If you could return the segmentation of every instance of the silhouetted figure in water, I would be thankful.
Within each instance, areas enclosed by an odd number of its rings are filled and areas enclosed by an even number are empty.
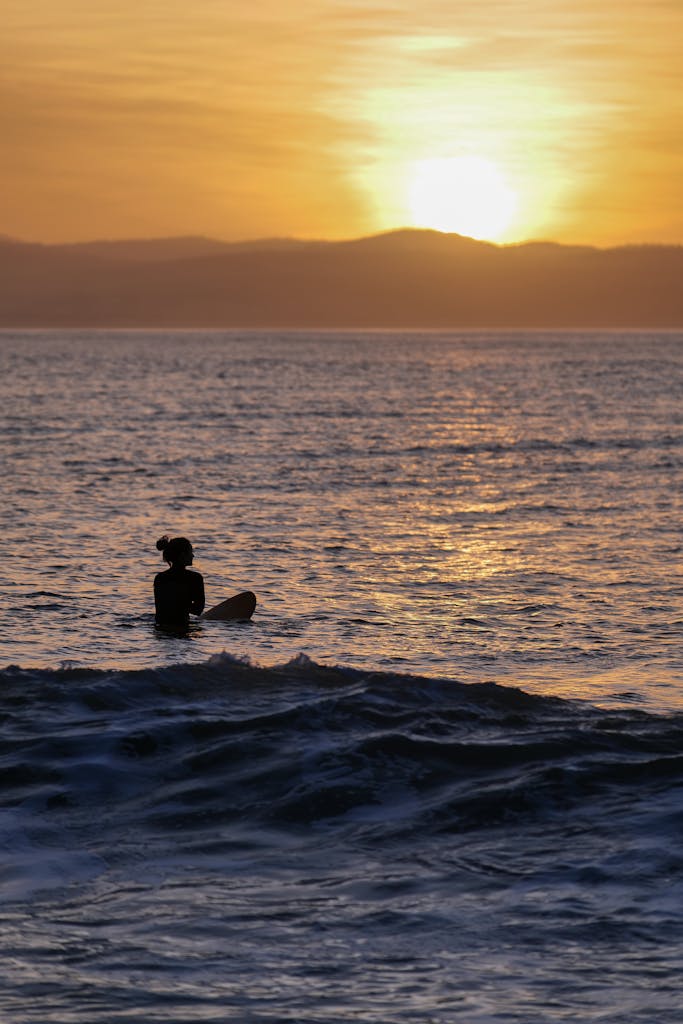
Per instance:
[[[170,568],[156,575],[154,582],[154,592],[157,624],[164,626],[181,627],[188,625],[190,613],[201,615],[205,605],[204,583],[202,575],[187,568],[193,561],[193,551],[191,543],[184,537],[170,538],[166,534],[156,542],[157,549],[162,551],[164,560],[169,563]]]

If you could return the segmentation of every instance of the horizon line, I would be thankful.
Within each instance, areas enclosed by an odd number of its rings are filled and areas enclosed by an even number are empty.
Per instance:
[[[107,236],[65,241],[49,241],[21,238],[0,232],[0,244],[34,245],[44,247],[72,247],[94,245],[108,245],[146,243],[159,243],[179,241],[203,241],[226,246],[255,246],[271,243],[288,243],[304,245],[340,245],[398,235],[414,234],[429,235],[460,240],[499,249],[508,249],[530,245],[544,245],[565,248],[593,249],[600,251],[628,248],[683,248],[683,240],[676,242],[654,241],[628,241],[603,245],[593,242],[565,242],[543,237],[533,237],[507,242],[477,238],[456,232],[450,232],[428,227],[404,226],[380,230],[366,234],[337,238],[303,237],[295,235],[268,235],[235,239],[226,239],[215,235],[186,233],[163,235],[126,235],[118,237]]]

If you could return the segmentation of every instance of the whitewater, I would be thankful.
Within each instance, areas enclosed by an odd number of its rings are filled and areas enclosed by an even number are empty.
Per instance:
[[[438,1022],[680,1022],[682,952],[683,709],[681,488],[683,472],[683,335],[679,332],[4,332],[0,333],[0,457],[3,469],[0,659],[0,1016],[11,1024],[145,1021]],[[154,627],[152,579],[162,566],[153,542],[164,532],[191,538],[210,605],[241,589],[254,589],[259,603],[250,623],[193,622],[181,636]]]

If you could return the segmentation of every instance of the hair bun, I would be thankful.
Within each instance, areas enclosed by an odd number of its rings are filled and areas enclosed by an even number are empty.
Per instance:
[[[170,538],[169,535],[164,535],[156,541],[156,547],[158,551],[164,551],[168,546],[170,542]]]

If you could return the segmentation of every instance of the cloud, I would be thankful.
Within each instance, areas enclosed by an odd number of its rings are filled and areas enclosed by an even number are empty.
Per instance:
[[[246,230],[250,204],[255,232],[267,214],[275,219],[271,229],[297,232],[295,217],[313,234],[346,235],[380,226],[401,215],[400,178],[405,164],[440,150],[483,148],[527,180],[528,192],[547,193],[543,214],[552,223],[552,202],[577,209],[571,198],[594,188],[610,189],[610,174],[629,179],[629,200],[638,192],[631,168],[647,167],[656,153],[656,179],[669,197],[683,150],[679,40],[683,34],[683,8],[678,0],[472,0],[376,1],[369,7],[359,0],[263,0],[251,6],[240,0],[115,0],[7,0],[0,50],[0,126],[4,141],[5,197],[15,231],[64,236],[80,202],[105,224],[108,197],[116,196],[116,229],[129,196],[131,227],[152,217],[173,231],[179,217],[177,196],[194,187],[196,215],[209,225],[212,213],[221,233]],[[641,231],[638,205],[620,214]],[[671,210],[672,222],[680,222],[679,207]],[[309,208],[320,216],[317,231]],[[47,183],[46,169],[58,180]]]

